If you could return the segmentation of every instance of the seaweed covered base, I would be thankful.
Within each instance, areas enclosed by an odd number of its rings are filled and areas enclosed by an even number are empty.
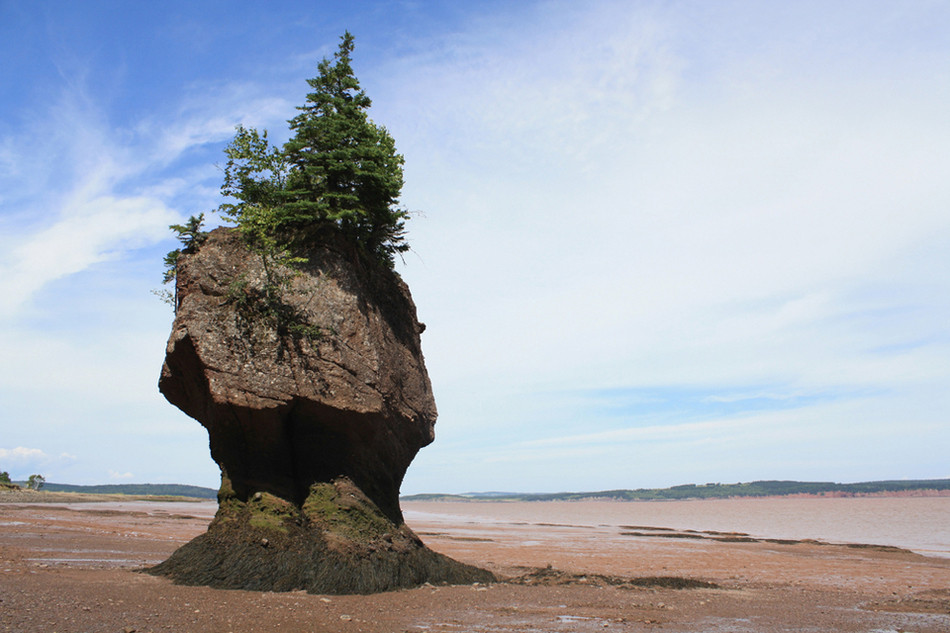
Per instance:
[[[154,575],[166,576],[179,584],[262,591],[304,591],[322,594],[366,594],[414,587],[424,584],[462,584],[494,581],[495,577],[488,571],[461,563],[431,550],[404,524],[396,526],[348,478],[342,477],[332,482],[313,484],[302,507],[267,493],[256,493],[245,502],[236,498],[225,483],[219,496],[219,510],[208,531],[175,551],[169,559],[146,571]]]

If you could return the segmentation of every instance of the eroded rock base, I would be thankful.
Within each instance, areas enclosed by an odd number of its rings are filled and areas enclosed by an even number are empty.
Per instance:
[[[178,549],[168,560],[148,570],[152,574],[170,577],[177,584],[261,591],[304,591],[322,594],[367,594],[414,587],[424,584],[463,584],[494,581],[496,577],[488,571],[461,563],[431,550],[405,525],[395,525],[347,478],[312,485],[306,501],[300,506],[266,493],[257,493],[247,500],[240,500],[230,491],[226,479],[219,497],[219,509],[207,532]]]

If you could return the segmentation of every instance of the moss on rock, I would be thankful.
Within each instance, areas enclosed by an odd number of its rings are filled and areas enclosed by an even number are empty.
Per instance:
[[[221,494],[219,502],[219,511],[207,532],[179,549],[166,561],[148,571],[153,574],[167,576],[177,583],[188,585],[207,585],[220,588],[274,591],[302,590],[327,594],[372,593],[412,587],[424,584],[460,584],[495,581],[495,577],[488,571],[458,562],[427,548],[407,525],[393,523],[349,478],[339,477],[330,482],[313,484],[302,506],[269,493],[257,492],[244,502],[232,494]]]
[[[300,524],[300,510],[292,503],[268,493],[259,493],[255,494],[246,506],[249,513],[249,525],[254,528],[279,531],[284,534],[288,534],[288,524]]]
[[[398,529],[362,491],[346,478],[339,478],[330,483],[318,483],[311,486],[309,494],[302,507],[304,515],[313,527],[346,539],[359,542],[367,542],[380,539]]]

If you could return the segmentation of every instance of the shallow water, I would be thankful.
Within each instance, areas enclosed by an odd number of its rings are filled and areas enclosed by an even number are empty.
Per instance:
[[[564,524],[595,527],[605,526],[621,529],[625,526],[663,527],[681,530],[740,532],[757,538],[812,539],[833,543],[853,543],[895,546],[932,556],[950,557],[950,497],[914,497],[902,498],[856,497],[852,498],[760,498],[643,502],[582,501],[576,502],[406,502],[402,504],[406,520],[411,526],[414,521],[487,524],[523,523],[532,524]]]

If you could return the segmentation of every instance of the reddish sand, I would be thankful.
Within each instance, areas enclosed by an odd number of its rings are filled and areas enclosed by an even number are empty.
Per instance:
[[[215,506],[208,503],[102,503],[72,504],[0,503],[0,631],[77,633],[94,631],[295,632],[637,631],[770,632],[777,631],[950,632],[950,559],[925,557],[911,552],[808,543],[724,542],[715,534],[692,534],[690,538],[658,536],[663,530],[598,528],[544,524],[452,525],[414,521],[413,527],[433,549],[511,578],[550,565],[569,574],[535,586],[501,583],[485,586],[429,587],[369,596],[328,596],[227,591],[181,586],[135,571],[165,558],[178,546],[204,530]],[[687,589],[607,585],[601,576],[636,578],[661,576],[696,579],[715,583],[719,588]]]

